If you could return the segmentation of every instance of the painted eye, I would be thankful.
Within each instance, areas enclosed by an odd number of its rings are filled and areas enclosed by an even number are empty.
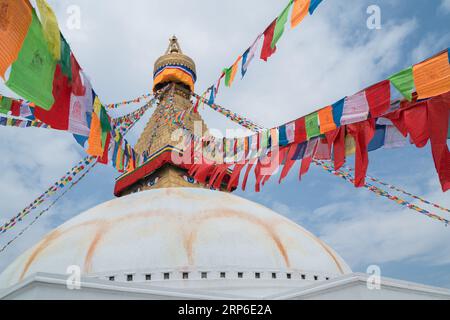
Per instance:
[[[187,176],[183,176],[184,180],[189,183],[191,184],[195,184],[196,182],[196,180],[192,177]]]
[[[158,177],[154,178],[156,179],[151,180],[146,184],[150,187],[151,187],[155,186],[159,181],[160,178]]]

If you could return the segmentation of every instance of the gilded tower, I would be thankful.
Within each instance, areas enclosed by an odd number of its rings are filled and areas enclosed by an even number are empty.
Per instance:
[[[193,180],[188,174],[187,168],[172,163],[169,159],[172,152],[183,152],[181,140],[176,137],[175,132],[180,129],[180,124],[172,121],[174,116],[186,110],[182,125],[186,129],[194,133],[194,127],[199,128],[206,132],[207,128],[199,113],[192,112],[191,94],[194,90],[196,79],[196,67],[194,61],[182,52],[177,38],[173,36],[170,40],[168,48],[164,55],[158,58],[155,63],[153,78],[153,92],[160,92],[158,105],[140,137],[134,149],[139,154],[145,154],[148,159],[143,166],[132,172],[119,177],[116,184],[115,195],[121,196],[145,190],[174,187],[206,187]]]

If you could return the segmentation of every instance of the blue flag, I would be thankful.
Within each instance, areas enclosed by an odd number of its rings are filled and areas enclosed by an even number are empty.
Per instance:
[[[375,134],[373,138],[369,144],[368,149],[369,152],[377,150],[384,146],[385,139],[386,133],[386,126],[382,125],[377,125]]]
[[[335,124],[339,127],[341,126],[341,117],[342,117],[345,100],[345,98],[343,98],[343,99],[333,104],[332,107],[333,111],[332,111]]]
[[[247,66],[248,68],[247,61],[248,55],[250,51],[251,48],[248,48],[244,54],[242,56],[242,66],[241,68],[242,78],[244,77],[247,71]]]
[[[318,6],[322,1],[323,0],[311,0],[309,10],[310,15],[312,15]]]

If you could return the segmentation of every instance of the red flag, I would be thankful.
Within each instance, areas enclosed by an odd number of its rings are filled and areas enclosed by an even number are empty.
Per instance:
[[[390,91],[390,80],[386,80],[376,84],[365,90],[367,100],[369,105],[371,117],[375,118],[380,117],[386,113],[390,107],[391,94]]]
[[[277,19],[275,19],[264,32],[264,40],[261,52],[261,59],[267,62],[268,58],[272,56],[276,51],[276,45],[273,49],[271,46],[274,34]]]
[[[298,119],[295,122],[295,138],[294,142],[297,144],[303,143],[303,142],[307,141],[307,134],[306,130],[305,117]]]
[[[12,102],[10,112],[11,110],[11,115],[14,116],[18,117],[20,116],[21,106],[21,101],[14,99]]]
[[[419,148],[425,147],[430,137],[430,130],[432,127],[428,128],[428,102],[424,101],[422,102],[416,103],[414,107],[408,109],[403,112],[403,116],[406,127],[414,144]]]
[[[72,53],[70,59],[71,59],[72,73],[72,93],[76,96],[84,96],[85,94],[85,87],[83,86],[81,74],[81,68],[78,63],[75,57],[74,57]]]
[[[355,166],[355,179],[354,183],[356,187],[363,187],[365,184],[365,178],[367,171],[369,161],[368,156],[368,146],[370,142],[373,138],[375,134],[375,119],[370,119],[368,120],[348,125],[348,130],[349,134],[353,136],[355,140],[356,145]]]
[[[106,165],[108,164],[109,160],[108,155],[109,157],[109,148],[111,140],[111,134],[108,132],[106,141],[103,154],[102,157],[99,157],[98,160],[99,163]]]
[[[233,170],[233,172],[230,179],[228,184],[227,191],[230,192],[232,191],[233,187],[237,187],[239,184],[240,173],[245,166],[247,164],[236,164]]]
[[[333,148],[334,168],[335,170],[339,170],[345,163],[346,158],[345,145],[345,130],[346,130],[345,126],[343,126],[332,132],[326,134],[327,139],[329,144],[333,143]]]
[[[449,129],[450,105],[450,93],[447,93],[434,98],[428,101],[429,108],[428,109],[429,116],[428,117],[428,125],[430,129],[432,153],[436,169],[438,173],[443,192],[450,190],[450,152],[447,143],[447,134]]]
[[[60,65],[58,64],[55,70],[55,74],[53,84],[53,95],[55,100],[54,104],[50,110],[48,111],[45,110],[36,106],[35,111],[35,117],[45,123],[51,126],[51,128],[59,130],[68,130],[69,124],[70,101],[71,95],[71,88],[68,77],[65,75],[63,73]]]

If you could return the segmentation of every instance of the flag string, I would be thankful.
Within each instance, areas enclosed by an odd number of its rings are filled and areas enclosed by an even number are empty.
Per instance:
[[[447,227],[450,223],[450,221],[440,216],[411,203],[405,200],[393,195],[382,189],[373,185],[366,183],[364,187],[368,190],[378,195],[386,198],[400,205],[408,208],[439,222],[444,223]],[[313,160],[314,164],[320,167],[329,173],[334,175],[340,177],[350,183],[354,183],[354,178],[350,172],[345,169],[335,170],[332,164],[324,161],[317,160]]]

